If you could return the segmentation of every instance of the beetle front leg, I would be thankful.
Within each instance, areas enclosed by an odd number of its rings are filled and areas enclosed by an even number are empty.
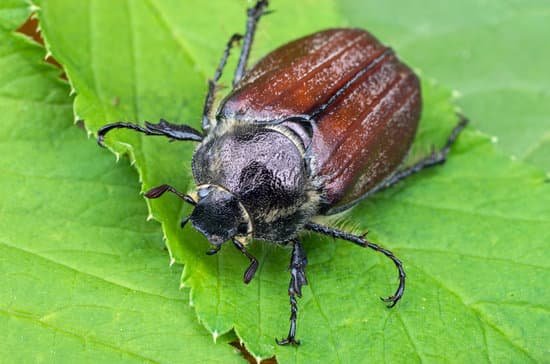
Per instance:
[[[294,245],[293,246],[290,265],[289,266],[291,277],[288,289],[291,309],[289,332],[287,338],[280,340],[276,339],[277,344],[282,345],[286,345],[290,344],[295,345],[299,345],[300,341],[295,339],[298,307],[297,303],[296,296],[301,297],[303,292],[301,290],[303,285],[307,285],[307,279],[305,274],[305,270],[307,263],[306,255],[302,245],[296,238],[290,242]]]
[[[381,298],[381,300],[387,303],[389,308],[394,307],[402,297],[405,289],[405,285],[406,275],[401,261],[390,251],[365,239],[364,236],[360,236],[349,233],[334,228],[310,222],[305,225],[305,229],[316,232],[333,237],[334,238],[346,240],[362,247],[367,247],[383,254],[390,259],[394,263],[398,270],[399,282],[399,286],[393,295],[386,298]]]
[[[202,133],[187,125],[183,125],[173,124],[163,119],[160,119],[159,123],[156,124],[145,122],[145,126],[141,126],[136,124],[125,122],[117,122],[105,125],[98,130],[97,142],[101,146],[105,146],[103,145],[105,135],[110,131],[114,129],[120,129],[122,128],[134,130],[150,136],[165,136],[172,140],[191,141],[195,141],[199,142],[202,141],[203,137]]]

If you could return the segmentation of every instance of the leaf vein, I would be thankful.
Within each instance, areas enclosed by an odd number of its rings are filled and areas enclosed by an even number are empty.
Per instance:
[[[93,274],[89,272],[82,271],[75,268],[62,262],[56,260],[49,257],[44,256],[32,251],[7,243],[4,241],[0,241],[0,245],[2,245],[8,248],[25,253],[62,267],[86,276],[91,277],[112,285],[125,289],[129,291],[136,292],[169,301],[184,302],[185,300],[181,299],[177,299],[150,292],[145,291],[134,287],[130,287],[117,282],[112,281],[100,276]]]

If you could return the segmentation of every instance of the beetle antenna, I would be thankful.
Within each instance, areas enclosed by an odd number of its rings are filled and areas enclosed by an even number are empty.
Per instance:
[[[165,192],[169,192],[173,193],[186,202],[194,206],[196,205],[196,201],[189,195],[181,193],[173,187],[164,183],[163,185],[158,186],[151,189],[145,193],[145,197],[150,199],[154,199],[158,198],[164,194]]]
[[[256,272],[259,265],[258,261],[253,255],[249,253],[245,246],[238,240],[234,238],[232,240],[235,247],[244,255],[249,259],[250,263],[249,267],[246,270],[243,277],[243,282],[246,284],[250,283]]]

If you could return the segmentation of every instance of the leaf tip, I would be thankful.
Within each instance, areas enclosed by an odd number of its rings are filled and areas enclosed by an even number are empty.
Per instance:
[[[212,337],[215,344],[217,341],[218,336],[219,338],[219,333],[216,331],[218,330],[214,330],[212,333]]]
[[[146,221],[150,221],[154,219],[154,217],[150,211],[147,217],[146,216]]]
[[[175,264],[175,260],[172,256],[170,259],[169,266],[171,267]]]

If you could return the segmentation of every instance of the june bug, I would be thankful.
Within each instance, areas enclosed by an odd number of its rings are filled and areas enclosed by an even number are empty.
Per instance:
[[[258,267],[258,260],[247,251],[247,242],[256,239],[292,246],[289,289],[291,310],[289,334],[279,344],[298,344],[296,337],[297,296],[301,297],[301,287],[307,283],[305,272],[307,259],[298,235],[300,231],[307,230],[349,241],[362,247],[368,247],[390,258],[398,269],[399,285],[394,294],[384,300],[392,308],[402,297],[405,286],[405,274],[401,261],[389,251],[359,236],[312,222],[315,215],[329,215],[346,210],[365,197],[389,187],[421,169],[443,163],[452,144],[467,122],[464,118],[455,128],[444,147],[409,167],[401,167],[415,135],[421,112],[421,93],[419,79],[411,69],[400,61],[391,49],[383,45],[372,35],[362,29],[328,29],[297,39],[269,53],[254,66],[247,70],[247,63],[259,19],[267,12],[268,0],[260,0],[249,10],[244,37],[236,33],[230,38],[214,76],[209,82],[202,120],[202,132],[186,125],[172,124],[162,119],[157,125],[146,122],[144,126],[123,122],[109,124],[98,130],[98,142],[102,145],[105,134],[114,128],[128,128],[153,136],[165,136],[172,140],[194,141],[199,143],[192,160],[192,169],[197,188],[193,193],[185,194],[168,185],[161,185],[148,191],[145,197],[158,198],[168,190],[195,207],[191,215],[183,219],[182,226],[188,221],[207,238],[212,247],[207,254],[216,254],[224,242],[231,241],[251,262],[244,274],[244,283],[250,282]],[[217,110],[213,110],[217,85],[232,48],[239,40],[243,43],[233,81],[233,89],[221,102]]]

